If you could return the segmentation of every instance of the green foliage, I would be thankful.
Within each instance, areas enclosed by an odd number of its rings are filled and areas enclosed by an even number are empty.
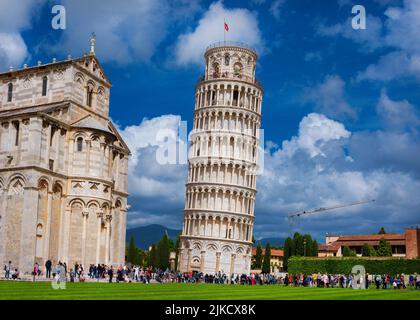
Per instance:
[[[149,253],[148,265],[151,266],[155,267],[158,266],[159,260],[158,254],[157,247],[156,245],[152,245],[151,249]]]
[[[308,234],[302,235],[297,232],[293,235],[293,239],[289,237],[285,240],[284,251],[283,268],[287,271],[288,263],[288,259],[293,256],[311,256],[316,257],[318,254],[318,245],[316,240],[312,239],[311,235]]]
[[[178,259],[180,243],[180,240],[181,232],[177,237],[174,249],[175,253],[176,251],[175,265],[175,269],[177,268],[178,264]]]
[[[379,230],[378,234],[386,234],[386,232],[384,228],[385,227],[381,227],[380,232]]]
[[[293,252],[293,240],[289,237],[285,240],[284,249],[283,266],[284,269],[287,270],[288,259],[292,256]]]
[[[377,255],[383,257],[392,256],[392,248],[389,242],[388,242],[383,238],[381,238],[379,244],[377,251]]]
[[[372,257],[377,256],[377,254],[374,248],[370,245],[366,243],[365,242],[362,248],[362,256],[365,257]]]
[[[156,266],[164,270],[168,268],[169,266],[169,259],[170,249],[171,243],[170,245],[170,240],[167,235],[168,234],[164,234],[162,238],[159,241],[157,245],[157,263],[153,265]],[[173,243],[172,246],[173,248]]]
[[[354,265],[363,265],[365,268],[367,273],[374,274],[390,274],[394,275],[403,273],[407,274],[420,273],[420,259],[388,258],[375,258],[353,257],[340,257],[318,258],[292,257],[288,261],[288,272],[292,274],[300,274],[298,273],[310,274],[316,272],[335,274],[350,274]]]
[[[271,260],[271,248],[269,243],[268,242],[265,249],[264,256],[262,266],[262,273],[266,273],[267,274],[271,272],[270,262]]]
[[[134,236],[131,236],[129,244],[126,249],[126,261],[134,265],[142,265],[144,260],[144,253],[141,249],[136,246]]]
[[[253,269],[261,269],[262,267],[263,258],[262,253],[262,247],[260,243],[257,245],[255,259],[253,267]]]
[[[355,257],[356,255],[356,251],[351,249],[347,246],[345,246],[343,247],[343,251],[342,253],[344,257]]]

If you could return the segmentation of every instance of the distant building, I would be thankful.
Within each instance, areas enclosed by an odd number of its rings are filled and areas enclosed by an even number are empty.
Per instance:
[[[393,233],[387,234],[345,235],[331,235],[327,234],[326,239],[326,244],[322,245],[319,245],[318,252],[318,256],[321,257],[342,256],[343,247],[347,246],[351,249],[355,251],[358,256],[361,256],[362,252],[362,246],[366,243],[377,249],[382,238],[389,242],[392,248],[392,256],[397,257],[416,258],[420,256],[420,228],[410,228],[405,230],[405,233],[401,234],[397,234]]]
[[[271,272],[277,272],[282,271],[283,266],[284,250],[278,249],[271,249],[271,255],[270,260]],[[256,248],[252,248],[252,265],[255,261],[256,253]],[[262,250],[262,255],[264,258],[265,251],[264,247]]]

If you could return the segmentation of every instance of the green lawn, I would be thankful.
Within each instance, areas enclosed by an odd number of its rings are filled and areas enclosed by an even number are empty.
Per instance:
[[[130,284],[88,283],[67,283],[66,290],[54,290],[49,282],[40,282],[36,283],[25,282],[0,281],[0,300],[11,299],[76,299],[80,300],[97,299],[125,299],[130,300],[139,299],[143,300],[162,299],[186,300],[209,299],[293,299],[310,300],[317,299],[328,300],[351,299],[385,299],[392,300],[401,299],[405,300],[412,299],[420,300],[420,290],[377,290],[373,288],[366,290],[360,290],[333,288],[298,288],[278,286],[250,286],[228,285],[196,284],[151,284],[147,285],[134,283]]]

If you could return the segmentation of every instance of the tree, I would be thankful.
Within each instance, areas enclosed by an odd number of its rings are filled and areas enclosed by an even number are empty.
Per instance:
[[[304,237],[300,234],[297,231],[294,235],[293,239],[294,245],[294,250],[295,250],[293,255],[302,256],[304,256],[305,246],[304,241]]]
[[[365,242],[362,248],[362,256],[363,256],[367,257],[376,256],[376,252],[374,248],[370,245],[366,243]]]
[[[137,252],[137,248],[135,244],[135,239],[133,235],[132,235],[130,239],[129,246],[128,244],[127,257],[127,262],[134,264],[135,264],[136,260]]]
[[[180,238],[181,234],[180,233],[177,237],[174,250],[176,252],[175,265],[175,269],[177,269],[178,263],[178,259],[180,243]]]
[[[381,227],[381,228],[378,233],[379,234],[386,234],[386,232],[384,228],[385,227]]]
[[[292,255],[293,257],[293,241],[289,236],[285,241],[284,245],[284,249],[283,266],[284,270],[287,270],[287,266],[288,260]]]
[[[318,255],[318,244],[316,240],[313,240],[311,246],[311,255],[309,256],[317,257]]]
[[[392,256],[392,248],[389,242],[388,242],[383,238],[381,238],[379,244],[377,252],[378,257],[379,256],[384,256],[382,257],[388,256]]]
[[[263,258],[262,255],[262,247],[260,243],[257,245],[255,259],[253,269],[261,269],[262,265]]]
[[[342,253],[344,257],[352,257],[356,256],[356,251],[351,249],[347,246],[345,246],[343,247],[343,251]]]
[[[164,270],[168,268],[169,266],[170,245],[170,240],[167,235],[166,232],[161,239],[159,241],[157,245],[157,264],[156,266]]]
[[[148,262],[149,266],[156,267],[157,267],[159,262],[157,249],[156,245],[152,245],[151,249],[149,253],[149,260]]]
[[[271,272],[271,248],[269,243],[267,243],[264,254],[264,256],[262,264],[262,273],[263,273],[267,274]]]

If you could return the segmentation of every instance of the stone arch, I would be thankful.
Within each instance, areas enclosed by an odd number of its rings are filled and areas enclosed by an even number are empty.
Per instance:
[[[80,89],[82,89],[84,85],[85,81],[85,77],[84,76],[81,72],[77,72],[74,76],[74,83],[76,83],[77,87]]]
[[[80,199],[73,199],[70,203],[70,222],[69,245],[69,252],[68,259],[69,257],[68,265],[71,266],[82,261],[82,241],[83,233],[82,235],[83,218],[83,214],[85,207],[84,202]]]
[[[70,208],[74,206],[73,205],[77,204],[81,206],[83,210],[86,207],[85,204],[84,200],[80,198],[74,198],[70,200],[69,199],[68,205]]]
[[[123,258],[125,253],[121,251],[123,249],[119,247],[119,243],[124,243],[126,239],[122,239],[123,235],[121,230],[124,222],[123,210],[122,209],[123,204],[122,200],[118,197],[113,201],[112,214],[111,229],[110,252],[111,256],[110,257],[111,261],[118,261]]]
[[[21,187],[25,187],[27,183],[27,179],[26,178],[23,174],[19,173],[14,173],[16,174],[11,175],[8,180],[7,184],[8,188],[8,191],[12,186],[13,185],[17,183],[17,182],[23,186]]]
[[[43,175],[39,177],[38,182],[38,188],[40,188],[42,184],[45,185],[47,185],[47,189],[50,190],[49,186],[51,186],[51,178],[47,176]]]
[[[98,229],[102,230],[102,223],[100,215],[98,217],[98,213],[100,213],[100,203],[96,200],[91,200],[86,204],[88,214],[86,222],[86,236],[85,251],[85,255],[84,259],[86,264],[96,263],[96,257],[98,256],[97,252],[98,248]]]
[[[103,101],[104,103],[105,97],[105,90],[103,86],[99,86],[97,90],[97,98],[98,102],[102,103]]]
[[[7,185],[7,198],[5,211],[7,214],[2,217],[3,221],[4,229],[2,227],[2,233],[4,232],[5,237],[4,244],[4,259],[13,261],[14,265],[19,265],[20,257],[21,237],[22,231],[23,211],[24,197],[26,181],[22,174],[14,174],[9,179]]]
[[[224,253],[228,253],[233,252],[233,248],[229,245],[224,245],[223,247],[222,245],[221,251]]]
[[[217,251],[218,248],[216,244],[212,243],[208,243],[210,244],[207,244],[206,249],[208,251]]]
[[[59,248],[60,234],[62,222],[63,198],[63,186],[61,181],[55,181],[52,188],[52,196],[51,215],[51,219],[50,228],[48,258],[54,262],[58,261],[59,257]]]
[[[81,138],[86,139],[87,137],[87,133],[85,131],[81,131],[79,130],[75,132],[74,132],[72,137],[75,142],[78,137],[83,137]]]

